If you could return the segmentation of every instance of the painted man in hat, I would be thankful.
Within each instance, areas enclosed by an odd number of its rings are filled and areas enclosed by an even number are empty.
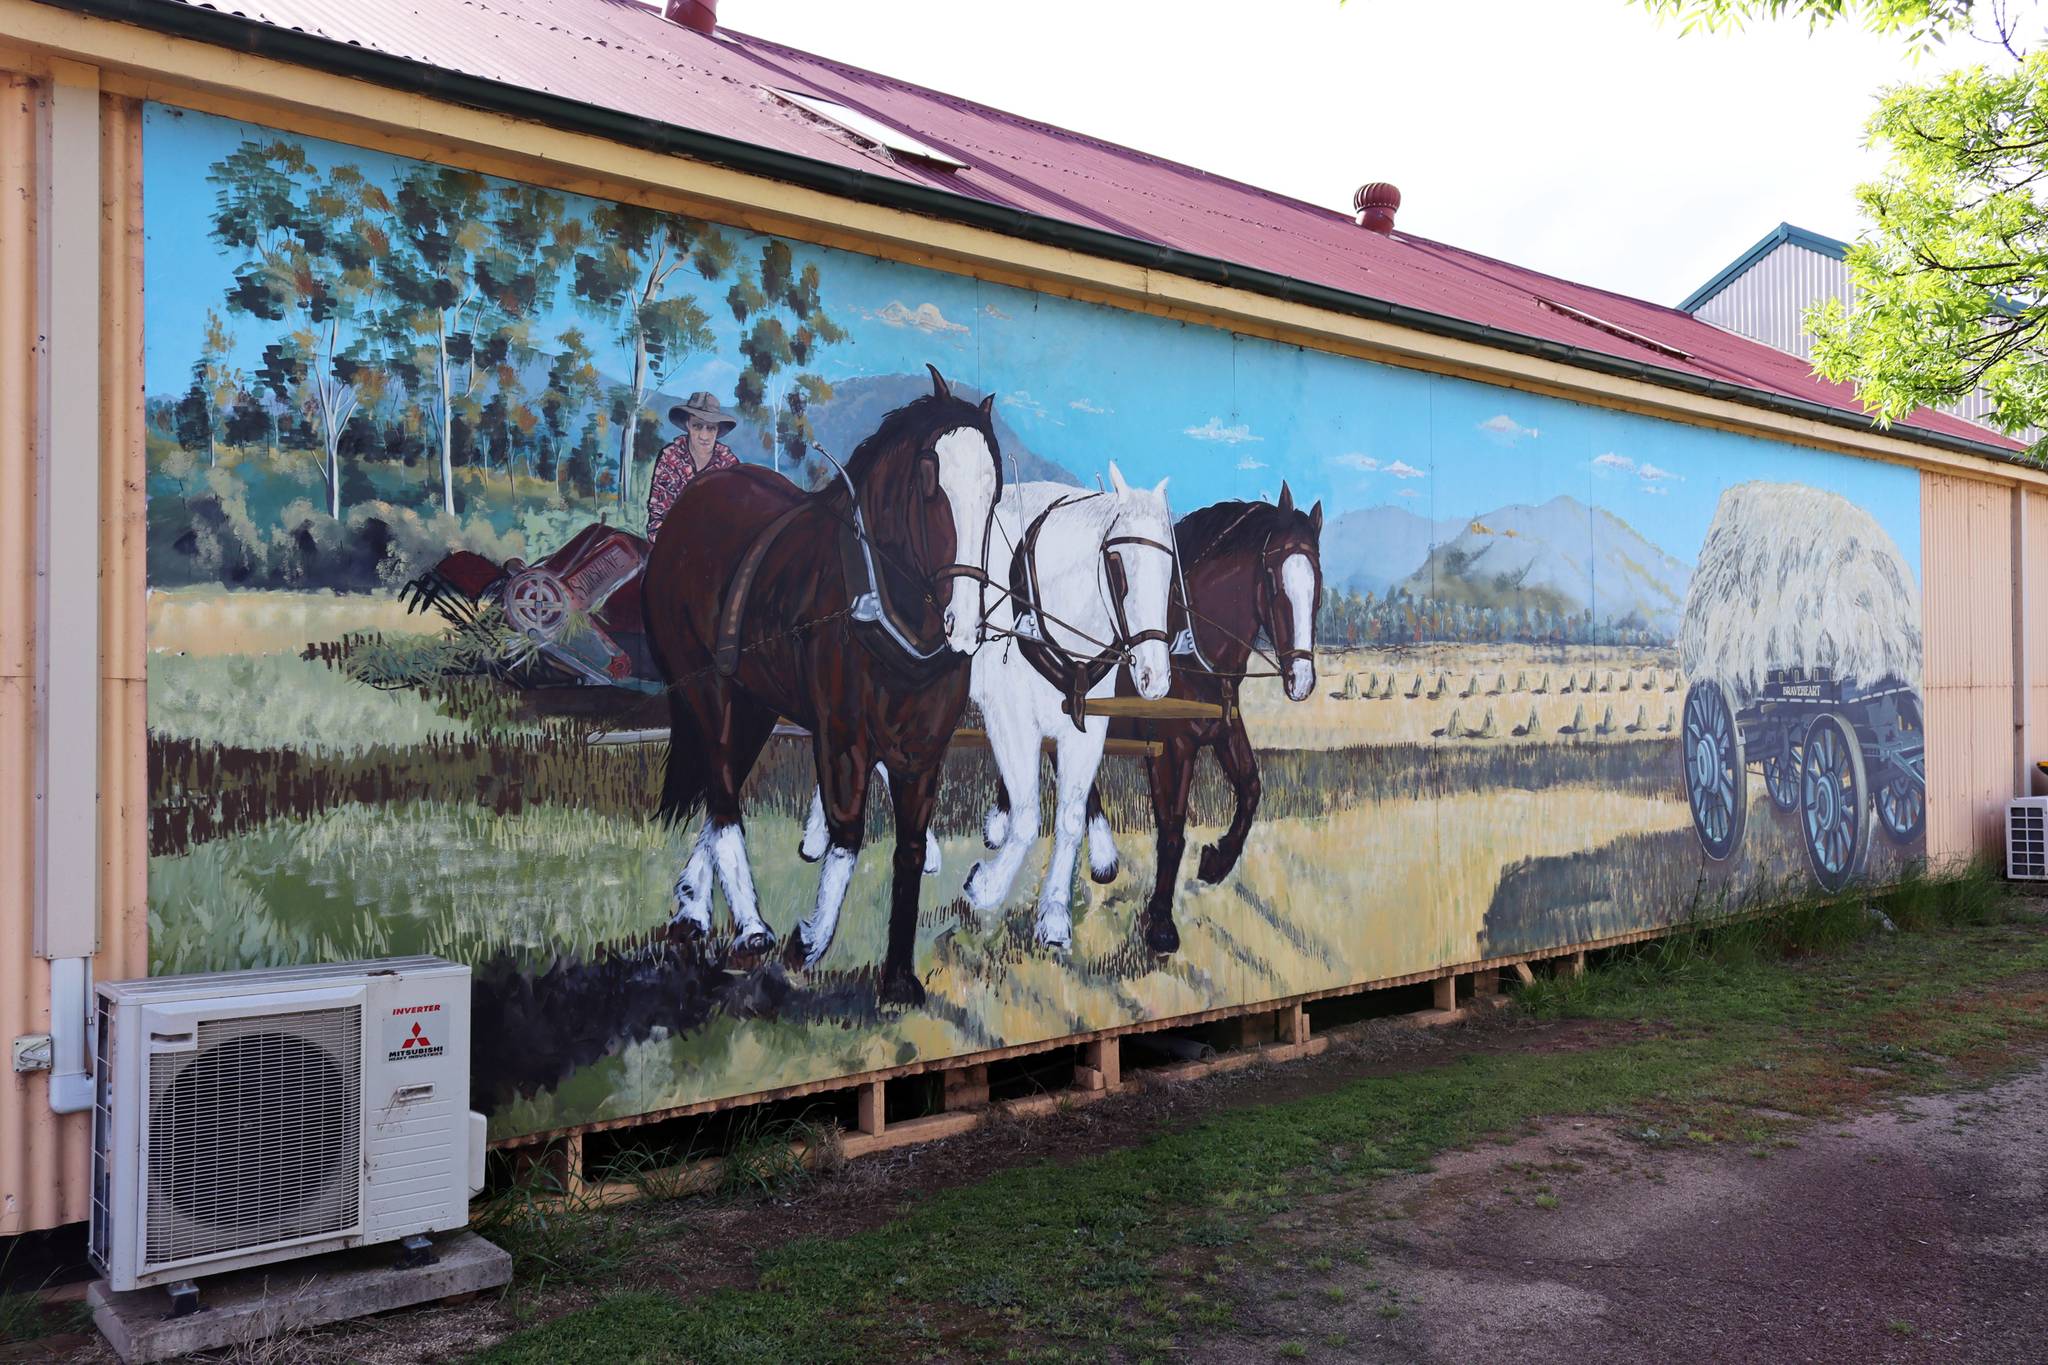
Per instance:
[[[647,506],[647,538],[652,542],[683,489],[705,471],[738,466],[740,461],[721,439],[738,424],[723,411],[717,399],[709,392],[700,391],[691,395],[687,401],[670,409],[669,420],[681,429],[681,434],[661,450],[652,473]]]

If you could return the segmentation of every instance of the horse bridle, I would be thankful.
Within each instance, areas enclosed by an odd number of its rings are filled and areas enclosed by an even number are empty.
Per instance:
[[[943,634],[936,644],[927,648],[916,641],[910,628],[899,620],[884,594],[859,492],[845,468],[818,442],[811,447],[831,465],[848,491],[851,508],[851,530],[859,549],[859,563],[864,572],[864,582],[848,582],[851,619],[860,624],[877,625],[895,646],[916,663],[930,663],[948,649]],[[974,565],[956,561],[925,573],[934,607],[952,580],[964,577],[1001,592],[986,569],[998,496],[991,498],[984,526],[982,564]],[[928,558],[928,544],[922,516],[915,521],[917,566],[922,570]],[[925,462],[933,463],[932,485],[937,486],[937,453],[930,444],[920,451],[916,460],[917,478],[922,481]],[[981,609],[987,610],[985,597]]]
[[[1064,696],[1063,708],[1078,729],[1085,729],[1084,705],[1087,692],[1145,643],[1157,641],[1172,649],[1173,639],[1164,629],[1131,630],[1127,616],[1128,573],[1115,547],[1126,545],[1155,549],[1167,554],[1177,569],[1177,549],[1150,537],[1128,534],[1107,537],[1097,549],[1108,591],[1114,634],[1095,655],[1083,659],[1052,639],[1040,594],[1035,556],[1037,539],[1044,523],[1055,510],[1103,495],[1092,492],[1078,497],[1067,495],[1054,500],[1033,519],[1012,555],[1009,590],[1015,614],[1014,635],[1027,662]],[[1066,623],[1059,622],[1074,633],[1085,635]]]
[[[1268,656],[1274,660],[1277,676],[1285,683],[1290,663],[1307,660],[1313,667],[1313,648],[1303,648],[1297,640],[1290,647],[1283,649],[1277,647],[1277,628],[1270,628],[1271,641],[1275,646],[1274,653]],[[1258,591],[1267,599],[1267,617],[1277,623],[1279,613],[1272,606],[1275,593],[1271,585],[1275,576],[1266,568],[1272,555],[1272,538],[1279,532],[1277,528],[1266,536],[1259,553],[1260,574]],[[1283,567],[1288,554],[1301,553],[1318,565],[1318,578],[1320,578],[1319,555],[1308,555],[1307,551],[1291,542],[1281,546]],[[1311,642],[1313,638],[1313,619],[1317,604],[1311,603]]]

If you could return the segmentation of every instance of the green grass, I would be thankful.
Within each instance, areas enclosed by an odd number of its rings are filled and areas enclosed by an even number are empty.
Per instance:
[[[1634,1042],[1566,1054],[1467,1053],[1445,1067],[1355,1081],[1331,1093],[1211,1116],[1191,1128],[1079,1162],[1022,1166],[928,1197],[899,1219],[851,1237],[792,1241],[757,1256],[758,1286],[685,1299],[630,1289],[512,1337],[482,1355],[486,1362],[856,1360],[921,1356],[929,1344],[906,1324],[972,1311],[992,1314],[1024,1336],[1083,1359],[1127,1348],[1137,1355],[1162,1328],[1141,1303],[1173,1287],[1166,1261],[1190,1246],[1216,1248],[1251,1237],[1266,1219],[1316,1190],[1423,1167],[1435,1153],[1560,1113],[1630,1116],[1643,1129],[1737,1140],[1758,1124],[1749,1104],[1825,1113],[1831,1104],[1951,1082],[2011,1065],[2013,1042],[2048,1031],[2038,998],[1982,989],[1990,983],[2048,969],[2048,938],[2037,923],[2012,924],[1996,888],[1979,875],[1951,882],[1920,881],[1888,898],[1914,926],[1897,934],[1876,933],[1859,906],[1808,906],[1770,927],[1728,926],[1641,948],[1576,982],[1531,992],[1531,1004],[1546,1015],[1653,1022],[1658,1031]],[[1853,1049],[1890,1044],[1907,1050],[1882,1079],[1851,1072]],[[1945,1056],[1945,1065],[1915,1061],[1907,1054]]]

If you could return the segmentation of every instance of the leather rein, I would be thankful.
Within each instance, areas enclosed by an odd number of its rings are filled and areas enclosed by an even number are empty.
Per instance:
[[[1094,644],[1092,636],[1049,614],[1043,606],[1036,565],[1036,545],[1042,527],[1054,510],[1103,495],[1095,492],[1078,497],[1064,496],[1053,501],[1033,519],[1012,555],[1009,591],[1016,619],[1012,633],[1026,661],[1063,696],[1062,709],[1079,729],[1085,729],[1085,695],[1144,644],[1155,640],[1172,648],[1174,639],[1162,629],[1130,630],[1127,613],[1128,574],[1115,547],[1129,545],[1159,550],[1178,568],[1176,548],[1148,537],[1124,534],[1103,539],[1098,552],[1107,586],[1113,626],[1112,635],[1095,654],[1083,658],[1053,640],[1048,625],[1057,624]]]
[[[872,644],[885,644],[912,666],[927,667],[947,653],[945,634],[928,644],[918,638],[915,626],[903,621],[889,595],[876,562],[876,550],[866,524],[861,495],[845,468],[819,443],[811,447],[832,466],[849,497],[851,516],[841,520],[840,551],[849,601],[848,616],[857,626],[868,627]],[[714,665],[719,676],[730,677],[736,672],[741,654],[740,633],[752,583],[770,548],[800,513],[817,504],[808,497],[782,512],[755,537],[730,583],[721,606]],[[924,575],[932,605],[955,578],[969,578],[1000,593],[1003,589],[987,574],[986,561],[998,498],[991,499],[984,525],[982,565],[954,561]],[[929,547],[922,518],[915,518],[913,555],[920,569],[926,561]],[[917,454],[916,461],[936,460],[936,453],[928,447]]]

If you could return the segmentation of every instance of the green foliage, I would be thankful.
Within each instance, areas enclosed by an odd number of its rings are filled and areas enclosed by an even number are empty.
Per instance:
[[[1937,42],[1948,33],[1967,28],[1978,9],[1977,0],[1635,0],[1660,19],[1682,21],[1685,32],[1739,30],[1752,20],[1805,19],[1812,30],[1846,20],[1855,19],[1874,33],[1904,33],[1910,42],[1918,44]]]
[[[2048,298],[2048,210],[2039,197],[2039,183],[2048,172],[2048,53],[2034,53],[2005,73],[1978,66],[1950,73],[1929,84],[1887,90],[1868,126],[1871,138],[1890,152],[1883,177],[1857,191],[1870,228],[1847,257],[1860,297],[1852,310],[1830,300],[1809,314],[1818,372],[1855,383],[1863,402],[1883,421],[1901,420],[1919,406],[1950,403],[1981,387],[1989,392],[1999,424],[2011,431],[2048,422]]]

